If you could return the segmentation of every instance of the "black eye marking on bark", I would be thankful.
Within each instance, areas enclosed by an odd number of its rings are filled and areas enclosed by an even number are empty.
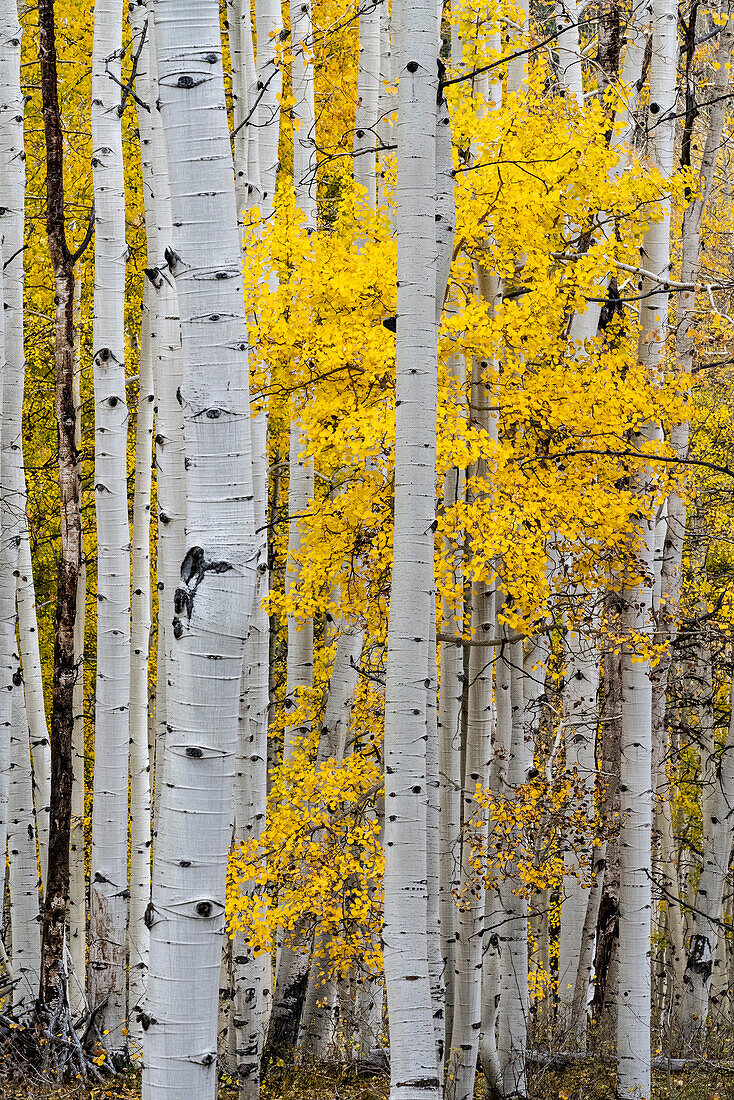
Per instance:
[[[196,906],[196,911],[197,915],[204,917],[208,917],[211,915],[212,907],[211,902],[205,901],[200,901]]]
[[[224,561],[211,561],[206,558],[203,548],[196,546],[188,550],[181,565],[180,574],[184,587],[179,587],[174,594],[174,608],[177,616],[186,614],[187,619],[191,619],[194,598],[199,585],[207,572],[219,574],[227,572],[232,568],[231,563]],[[181,634],[176,634],[176,623],[179,622],[179,629],[183,634],[183,628],[178,617],[174,622],[174,637],[179,638]]]

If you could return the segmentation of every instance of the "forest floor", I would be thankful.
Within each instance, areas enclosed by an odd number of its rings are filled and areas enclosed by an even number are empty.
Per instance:
[[[262,1100],[388,1100],[389,1084],[387,1077],[356,1080],[350,1075],[325,1069],[276,1074],[266,1081],[261,1092]],[[536,1069],[531,1073],[529,1083],[529,1100],[615,1100],[615,1082],[611,1066],[590,1062],[570,1069]],[[703,1062],[683,1072],[656,1072],[652,1100],[734,1100],[734,1070],[719,1070]],[[140,1073],[129,1073],[106,1080],[104,1084],[89,1089],[71,1084],[55,1090],[46,1090],[31,1086],[5,1084],[0,1080],[0,1097],[4,1100],[140,1100]],[[237,1089],[222,1083],[219,1090],[219,1100],[237,1100]],[[481,1080],[477,1084],[476,1100],[484,1097],[484,1086]]]

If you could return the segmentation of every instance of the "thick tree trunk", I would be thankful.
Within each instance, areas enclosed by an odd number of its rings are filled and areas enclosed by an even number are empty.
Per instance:
[[[217,1011],[224,917],[226,867],[231,838],[235,762],[244,643],[253,609],[257,555],[253,505],[246,333],[238,225],[225,102],[218,6],[215,0],[159,0],[154,4],[158,91],[169,176],[173,233],[166,251],[178,290],[184,371],[180,394],[186,443],[186,548],[174,601],[173,644],[177,649],[176,675],[169,686],[163,787],[154,862],[153,895],[147,914],[151,938],[148,1006],[142,1022],[146,1035],[143,1093],[146,1100],[206,1100],[215,1096]]]

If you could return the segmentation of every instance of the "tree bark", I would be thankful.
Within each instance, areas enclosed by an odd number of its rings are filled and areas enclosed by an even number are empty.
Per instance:
[[[51,787],[48,872],[44,898],[40,999],[51,1017],[61,994],[60,968],[63,964],[64,931],[69,891],[69,853],[72,775],[72,738],[74,719],[74,687],[77,675],[74,644],[77,590],[81,556],[81,522],[79,469],[75,435],[76,414],[74,398],[74,287],[73,258],[67,243],[65,231],[63,167],[63,135],[58,97],[54,7],[54,0],[38,0],[39,49],[46,156],[46,223],[55,287],[55,408],[58,434],[59,478],[61,513],[61,552],[58,559],[56,607],[54,626],[54,662],[51,737]]]
[[[176,281],[181,322],[183,375],[179,398],[183,412],[186,447],[186,552],[180,565],[180,584],[174,596],[173,645],[177,650],[176,673],[169,686],[163,786],[154,858],[153,895],[146,915],[151,935],[148,1005],[142,1022],[145,1033],[144,1100],[213,1100],[216,1090],[217,1012],[224,918],[226,868],[231,839],[235,765],[244,643],[253,609],[258,548],[254,522],[247,358],[247,334],[241,273],[240,245],[224,87],[218,4],[211,0],[158,0],[153,6],[159,102],[171,193],[172,239],[165,247],[170,270]]]

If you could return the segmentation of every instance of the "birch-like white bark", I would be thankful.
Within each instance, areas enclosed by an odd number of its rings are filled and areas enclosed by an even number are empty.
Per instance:
[[[27,497],[24,478],[24,508],[18,553],[17,604],[19,641],[22,660],[27,716],[30,731],[34,784],[34,792],[41,877],[45,881],[48,858],[49,810],[50,802],[50,745],[44,697],[39,641],[35,591],[28,524],[25,508]]]
[[[712,752],[703,769],[708,788],[704,801],[702,826],[703,848],[702,868],[695,899],[690,912],[691,928],[683,984],[681,1019],[684,1036],[689,1040],[706,1027],[709,1013],[709,995],[718,942],[722,936],[721,927],[724,896],[734,836],[734,708],[727,735],[720,758]],[[699,687],[699,691],[710,691],[710,683]]]
[[[303,213],[306,227],[310,230],[316,229],[317,212],[316,201],[316,172],[315,117],[313,67],[311,60],[312,34],[311,0],[290,0],[291,47],[293,52],[292,75],[292,92],[295,102],[291,112],[293,123],[293,179],[297,207]]]
[[[92,1005],[102,1005],[99,1019],[111,1051],[120,1052],[125,1049],[128,867],[127,833],[130,670],[130,536],[127,507],[127,415],[124,320],[126,247],[125,238],[125,206],[119,83],[121,63],[123,9],[120,0],[101,0],[95,7],[92,67],[92,130],[95,209],[95,284],[93,339],[95,422],[95,489],[98,555],[97,584],[97,670],[95,700],[95,761],[93,791],[90,897],[89,992]]]
[[[32,1012],[36,1000],[40,975],[40,929],[37,852],[29,735],[21,673],[16,669],[12,694],[12,721],[11,725],[8,809],[8,877],[10,908],[10,925],[12,948],[11,960],[13,979],[13,1010],[22,1019]]]
[[[326,933],[320,930],[316,935],[298,1037],[299,1056],[302,1061],[323,1061],[334,1054],[337,1022],[337,983],[331,972],[331,940]],[[357,665],[361,654],[364,632],[360,626],[346,624],[338,636],[316,759],[317,767],[332,759],[341,760],[345,753],[349,724],[358,677]],[[360,985],[369,986],[370,982],[366,980]]]
[[[151,597],[150,526],[154,396],[153,389],[153,342],[151,308],[154,304],[155,291],[146,279],[143,290],[143,307],[136,436],[136,454],[132,536],[132,608],[130,690],[130,904],[128,935],[128,1039],[132,1056],[142,1055],[143,1037],[140,1015],[144,1008],[147,980],[149,948],[149,932],[144,919],[150,896],[151,806],[150,762],[148,752],[148,686],[151,627]]]
[[[171,202],[167,161],[157,94],[156,21],[148,14],[147,47],[141,56],[141,99],[151,105],[151,112],[140,110],[138,118],[141,142],[148,262],[147,275],[156,293],[151,309],[155,403],[156,484],[158,508],[157,575],[158,599],[158,642],[156,692],[155,748],[153,765],[154,825],[156,829],[162,789],[167,717],[168,685],[175,677],[177,651],[173,643],[174,593],[179,581],[180,563],[184,555],[186,510],[184,436],[182,407],[178,397],[182,383],[181,337],[177,288],[169,267],[166,253],[172,239]],[[142,32],[144,7],[134,18],[138,33]]]
[[[300,1017],[306,992],[309,966],[309,938],[303,928],[298,926],[282,938],[278,953],[275,984],[267,1045],[272,1052],[293,1049],[297,1042]],[[289,534],[285,584],[287,597],[296,591],[301,570],[300,555],[302,550],[304,518],[314,495],[314,470],[312,458],[306,453],[307,439],[298,419],[291,419],[289,442],[289,488],[288,492]],[[287,620],[286,714],[293,714],[297,707],[308,703],[308,693],[313,683],[313,620],[300,621],[290,609]],[[284,737],[283,758],[286,763],[301,746],[310,729],[309,720],[303,719],[287,726]],[[299,203],[304,198],[302,193],[297,195]]]
[[[137,418],[136,424],[132,540],[132,581],[130,677],[130,903],[128,931],[128,978],[127,1001],[128,1041],[131,1058],[142,1058],[143,1034],[141,1019],[145,1006],[149,952],[149,932],[144,917],[150,899],[151,817],[151,763],[149,753],[149,663],[152,620],[151,585],[150,530],[154,404],[154,361],[157,350],[157,294],[151,281],[146,278],[143,288]],[[129,10],[130,29],[135,49],[139,49],[136,76],[136,90],[139,98],[153,109],[153,87],[150,68],[150,41],[144,6],[134,3]],[[155,213],[155,181],[153,177],[151,123],[139,116],[152,113],[139,108],[138,117],[148,218]],[[155,267],[159,241],[152,226],[146,233],[148,269]]]
[[[171,194],[172,238],[168,246],[169,266],[176,280],[180,313],[184,372],[180,393],[186,440],[186,548],[174,601],[173,642],[179,654],[168,696],[163,790],[154,860],[153,895],[147,916],[151,941],[143,1094],[146,1100],[213,1100],[216,1090],[216,1036],[227,857],[231,839],[234,774],[244,642],[255,599],[256,552],[247,374],[247,338],[235,193],[226,113],[218,5],[214,0],[154,0],[158,90]]]
[[[507,1095],[522,1097],[526,1095],[526,1046],[529,1007],[527,933],[528,901],[513,891],[520,885],[510,863],[501,892],[504,908],[504,926],[500,935],[502,959],[501,973],[498,1048],[504,1091]],[[511,642],[509,649],[512,718],[511,723],[511,735],[504,779],[504,793],[506,798],[512,798],[516,788],[526,781],[525,703],[522,642]]]
[[[650,956],[652,904],[651,887],[652,778],[652,687],[649,661],[636,658],[633,642],[624,647],[622,666],[621,790],[620,867],[617,1022],[618,1094],[621,1100],[650,1095],[650,1015],[651,1009]],[[675,131],[676,77],[678,49],[677,9],[672,0],[658,0],[654,6],[652,58],[650,76],[650,119],[654,119],[653,148],[655,163],[665,180],[672,172]],[[659,378],[667,336],[668,295],[648,279],[643,285],[643,292],[658,290],[640,303],[639,357],[654,379]],[[663,217],[646,232],[644,247],[649,271],[664,278],[670,271],[670,201],[663,199]],[[652,590],[648,583],[625,593],[627,629],[648,636],[651,629]],[[654,576],[654,521],[642,521],[639,528],[643,569],[647,576]],[[635,450],[659,436],[658,425],[648,424],[639,428]]]
[[[567,92],[576,102],[579,107],[583,107],[583,72],[579,26],[583,5],[575,0],[556,0],[556,24],[558,33],[556,45],[559,80]]]
[[[4,197],[0,225],[0,260],[2,264],[2,318],[0,322],[0,361],[2,373],[0,468],[2,475],[0,503],[0,756],[5,764],[0,782],[0,802],[7,797],[7,769],[10,765],[10,735],[12,720],[12,677],[17,670],[15,573],[17,566],[18,540],[23,528],[24,496],[22,445],[22,414],[24,378],[23,321],[23,268],[25,169],[23,124],[24,104],[20,83],[22,29],[19,24],[17,7],[13,0],[4,0],[0,6],[0,183]],[[7,816],[2,816],[0,844],[4,854]]]
[[[258,584],[251,630],[246,643],[243,667],[243,691],[240,704],[240,723],[235,784],[235,842],[258,840],[265,826],[267,795],[267,751],[269,620],[261,606],[268,590],[267,548],[261,548],[262,557],[258,567]],[[242,931],[236,931],[233,953],[233,1007],[232,1022],[235,1038],[235,1061],[240,1100],[257,1100],[259,1095],[261,1058],[272,998],[270,954],[254,955]],[[267,454],[266,441],[258,430],[264,423],[264,417],[254,417],[253,422],[253,473],[256,530],[264,530],[266,509],[264,492]],[[255,884],[246,883],[243,888],[246,893],[255,891]]]
[[[377,181],[375,159],[378,128],[381,55],[380,46],[380,25],[382,8],[387,4],[369,2],[360,6],[358,23],[359,49],[354,144],[354,178],[358,186],[366,192],[366,204],[370,212],[374,210],[377,196]]]
[[[440,907],[441,946],[446,994],[445,1025],[448,1046],[452,1044],[453,1012],[455,1000],[454,983],[457,910],[453,897],[460,884],[461,862],[460,858],[462,705],[464,685],[463,647],[449,643],[440,643],[440,685],[438,721],[440,801],[439,829]],[[456,636],[463,633],[463,602],[444,598],[442,610],[442,632]],[[445,474],[443,492],[444,508],[451,508],[463,494],[463,472],[454,467]],[[459,392],[463,391],[464,361],[459,357],[451,357],[448,369],[459,383]],[[454,563],[453,577],[457,588],[462,585],[462,556],[457,553]],[[450,552],[448,542],[445,551]]]
[[[77,673],[73,690],[72,779],[69,867],[69,953],[74,974],[69,983],[70,1004],[74,1018],[78,1018],[85,1008],[83,993],[86,989],[87,901],[86,892],[85,843],[85,737],[84,662],[87,586],[85,557],[82,551],[77,589],[74,631],[74,651]],[[81,395],[80,388],[82,371],[80,329],[81,280],[76,279],[74,290],[74,354],[73,397],[75,413],[75,443],[78,453],[81,443]]]
[[[313,460],[307,452],[308,440],[298,421],[293,419],[290,428],[289,475],[288,508],[289,516],[288,557],[286,567],[286,596],[291,597],[296,592],[301,572],[300,556],[302,552],[304,519],[314,495],[314,473]],[[293,711],[303,700],[303,693],[309,690],[313,683],[313,623],[312,619],[300,620],[289,610],[287,622],[287,681],[286,714]],[[295,725],[289,725],[286,730],[283,751],[284,761],[288,761],[310,728],[308,721]]]
[[[260,192],[259,198],[262,216],[266,219],[272,214],[278,168],[279,124],[280,115],[279,98],[282,88],[282,73],[276,62],[276,43],[283,27],[281,7],[278,0],[255,0],[256,38],[257,43],[256,60],[256,95],[253,99],[254,114],[253,123],[257,131]]]
[[[709,201],[720,156],[726,112],[726,94],[730,81],[730,66],[734,44],[734,21],[730,19],[721,30],[709,98],[713,101],[699,173],[700,190],[684,212],[682,228],[680,282],[695,285],[699,274],[703,217]],[[725,819],[704,821],[704,860],[696,907],[706,914],[702,918],[691,912],[692,932],[682,992],[682,1021],[685,1032],[689,1035],[705,1024],[707,1006],[703,1005],[706,995],[706,961],[696,962],[698,955],[709,958],[714,944],[709,937],[708,956],[704,939],[693,941],[699,933],[696,924],[721,916],[721,904],[717,907],[717,885],[713,889],[713,898],[708,897],[706,866],[713,870],[713,883],[719,881],[715,869],[722,859],[721,850],[727,843],[722,834],[726,829]],[[664,626],[671,630],[680,595],[687,508],[684,496],[674,493],[668,499],[667,531],[663,555],[661,587],[666,596],[660,615]],[[676,329],[676,364],[681,374],[690,374],[693,366],[694,344],[692,329],[695,320],[696,290],[686,288],[677,294],[678,323]],[[675,921],[671,934],[676,979],[680,977],[682,911],[676,903],[679,887],[673,862],[672,825],[669,811],[665,816],[663,837],[667,858],[662,869],[675,900],[666,899],[668,914]],[[671,432],[671,442],[683,460],[688,456],[689,427],[687,421]],[[723,780],[731,750],[725,746],[720,772],[716,779],[714,805],[717,818],[725,788]],[[671,659],[664,655],[663,662],[667,671]],[[669,806],[664,796],[663,812]],[[708,834],[713,823],[714,837]]]
[[[477,787],[487,790],[492,746],[493,704],[493,660],[484,648],[476,646],[469,651],[468,708],[464,772],[462,791],[464,833],[461,854],[461,879],[456,934],[454,991],[455,1005],[446,1093],[449,1100],[469,1100],[473,1097],[482,1015],[483,936],[485,921],[485,892],[475,867],[476,857],[472,844],[486,839],[486,826],[469,825],[482,819],[482,810],[477,798]],[[494,595],[484,582],[474,582],[472,597],[472,637],[479,640],[485,632],[494,629]]]
[[[435,257],[437,80],[438,34],[434,0],[421,0],[416,5],[397,4],[398,129],[397,220],[398,263],[397,336],[397,401],[394,550],[386,668],[385,744],[386,795],[385,836],[385,920],[383,936],[391,1055],[391,1100],[427,1100],[440,1094],[428,960],[426,705],[434,558],[436,389]]]
[[[583,639],[575,630],[567,633],[566,677],[563,692],[565,755],[567,772],[575,771],[581,786],[586,814],[590,819],[594,814],[595,752],[597,725],[597,699],[599,675],[598,653],[593,639]],[[563,877],[558,967],[558,1013],[560,1026],[574,1038],[586,1027],[572,1017],[572,1009],[577,979],[581,963],[582,938],[590,892],[582,883],[580,877],[588,870],[592,855],[591,844],[581,850],[565,854],[565,861],[568,873]]]

